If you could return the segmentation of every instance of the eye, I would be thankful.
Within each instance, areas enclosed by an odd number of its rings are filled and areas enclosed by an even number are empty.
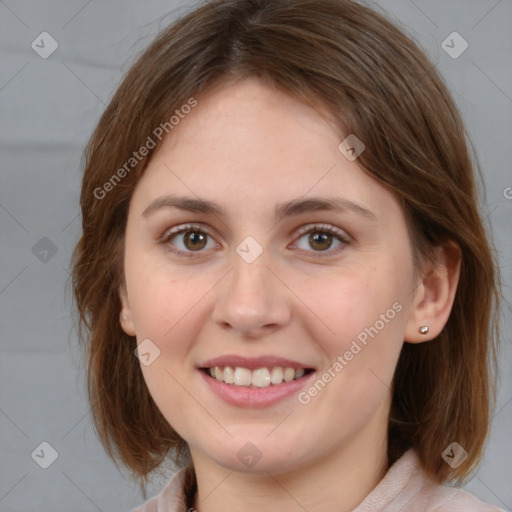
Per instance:
[[[191,256],[195,252],[200,252],[204,249],[211,249],[217,246],[212,237],[202,228],[196,225],[187,225],[183,226],[177,226],[167,231],[159,242],[167,246],[172,251],[181,255]]]
[[[329,225],[317,225],[313,226],[307,226],[299,230],[299,237],[292,247],[315,253],[328,253],[331,255],[340,251],[350,243],[350,239],[344,231]],[[324,255],[318,254],[319,257]]]

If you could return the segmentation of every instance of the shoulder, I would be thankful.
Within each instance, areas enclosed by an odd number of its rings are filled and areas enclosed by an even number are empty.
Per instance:
[[[359,506],[353,512],[388,512],[400,510],[406,511],[425,512],[503,512],[503,510],[493,505],[483,503],[473,495],[458,488],[437,484],[430,479],[421,467],[417,454],[412,450],[408,450],[388,471],[384,478]]]
[[[131,511],[134,512],[158,512],[158,497],[154,497],[149,500],[139,507]]]
[[[429,499],[434,505],[431,511],[440,512],[505,512],[495,505],[487,504],[481,501],[473,495],[467,492],[457,488],[440,485],[436,485],[428,491]]]
[[[141,506],[133,510],[132,512],[159,512],[163,511],[168,512],[186,512],[186,507],[184,497],[184,485],[185,469],[181,469],[173,476],[161,492],[156,496],[148,500]]]

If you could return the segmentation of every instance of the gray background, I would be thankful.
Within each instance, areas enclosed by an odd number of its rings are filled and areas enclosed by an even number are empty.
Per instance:
[[[0,307],[2,357],[0,364],[1,395],[0,402],[0,511],[126,511],[143,501],[136,486],[123,477],[104,453],[93,431],[84,392],[82,363],[71,316],[71,303],[68,282],[70,253],[79,236],[78,204],[82,151],[91,132],[128,66],[160,29],[190,7],[190,2],[155,0],[76,0],[68,1],[0,0],[0,50],[1,54],[0,97],[0,133],[2,176],[0,195],[1,246]],[[411,33],[439,66],[461,110],[478,151],[486,182],[486,213],[494,231],[501,266],[505,294],[510,302],[511,251],[512,174],[509,169],[512,125],[512,76],[509,57],[512,53],[512,2],[508,0],[388,0],[376,3]],[[484,500],[512,509],[512,446],[511,311],[509,302],[503,308],[503,346],[500,357],[501,385],[485,460],[466,489]],[[33,41],[45,30],[59,43],[56,52],[44,60],[30,47]],[[452,31],[458,31],[470,46],[458,59],[448,56],[441,44]],[[58,452],[58,457],[48,469],[42,469],[30,455],[45,440]],[[155,495],[166,480],[159,480],[148,491]],[[38,461],[49,461],[49,450]]]

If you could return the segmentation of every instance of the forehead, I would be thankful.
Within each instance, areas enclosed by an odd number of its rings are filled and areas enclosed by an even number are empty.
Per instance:
[[[207,93],[197,98],[197,106],[184,116],[158,148],[139,183],[134,195],[134,202],[142,207],[159,195],[170,193],[211,198],[229,208],[264,210],[267,206],[310,195],[335,195],[356,200],[377,210],[387,208],[394,200],[391,194],[360,168],[356,161],[350,161],[338,148],[341,141],[340,131],[325,112],[316,110],[284,92],[273,89],[256,79],[251,78],[228,84],[219,84]]]

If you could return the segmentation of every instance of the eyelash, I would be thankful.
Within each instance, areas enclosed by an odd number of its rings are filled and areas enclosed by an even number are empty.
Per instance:
[[[348,235],[342,230],[326,224],[316,224],[314,225],[304,226],[298,230],[295,245],[300,238],[307,234],[314,233],[321,233],[330,235],[337,239],[341,243],[336,249],[329,249],[325,251],[306,251],[316,258],[328,257],[331,256],[336,255],[344,249],[351,241]]]
[[[351,241],[347,234],[343,231],[329,225],[323,224],[316,224],[303,227],[298,230],[295,245],[304,235],[317,232],[330,235],[338,239],[341,244],[333,250],[319,251],[306,251],[312,256],[316,258],[328,257],[337,254],[343,250]],[[202,226],[193,224],[188,224],[183,226],[179,226],[167,231],[159,241],[160,244],[168,247],[168,249],[179,256],[192,257],[203,251],[183,251],[175,247],[170,243],[173,238],[183,233],[191,232],[204,234],[213,239],[213,236],[208,233]]]

